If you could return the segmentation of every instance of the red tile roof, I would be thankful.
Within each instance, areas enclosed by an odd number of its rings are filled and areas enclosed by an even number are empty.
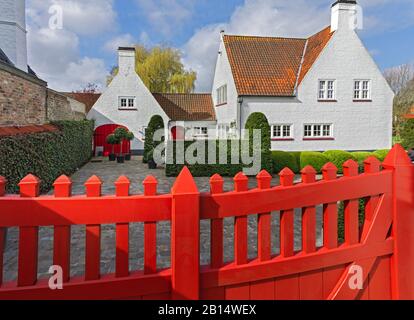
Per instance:
[[[59,130],[58,128],[52,125],[48,124],[43,124],[45,125],[31,125],[18,127],[16,126],[4,127],[0,127],[0,137],[9,136],[28,134],[38,133],[45,132],[55,132]]]
[[[293,96],[295,93],[296,84],[301,82],[331,38],[330,26],[320,32],[307,39],[267,37],[224,35],[224,42],[234,78],[238,94],[243,95],[278,96]]]
[[[92,108],[101,95],[100,93],[75,93],[71,92],[73,93],[63,93],[66,95],[86,105],[86,113],[88,113]]]
[[[169,94],[153,93],[154,97],[168,116],[173,121],[214,121],[216,120],[214,107],[211,94],[198,93],[194,94]]]

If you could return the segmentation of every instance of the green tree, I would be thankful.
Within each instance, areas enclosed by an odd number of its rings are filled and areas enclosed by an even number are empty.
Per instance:
[[[401,133],[402,144],[404,148],[408,150],[412,148],[414,148],[414,119],[407,119],[403,124],[402,126]]]
[[[185,69],[182,60],[181,52],[178,50],[173,48],[157,46],[150,49],[148,49],[141,45],[137,45],[135,48],[136,52],[136,71],[144,83],[151,92],[168,93],[190,93],[194,91],[197,75],[195,71]],[[111,72],[111,74],[108,78],[108,84],[110,83],[118,71],[118,67],[114,67]]]
[[[153,150],[160,144],[164,142],[162,141],[154,141],[154,134],[157,130],[162,129],[164,129],[164,122],[161,116],[157,115],[156,115],[151,118],[151,119],[146,130],[145,135],[144,151],[143,162],[146,163],[148,162],[148,156],[152,150]]]

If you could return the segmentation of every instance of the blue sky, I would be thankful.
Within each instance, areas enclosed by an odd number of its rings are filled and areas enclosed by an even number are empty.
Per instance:
[[[335,0],[145,0],[27,0],[27,5],[29,48],[29,62],[36,71],[55,88],[59,90],[75,90],[88,82],[95,82],[104,85],[106,75],[112,66],[116,64],[116,55],[115,48],[119,45],[131,45],[135,43],[143,43],[148,46],[164,44],[176,47],[182,51],[185,65],[198,72],[197,90],[208,91],[210,87],[218,45],[220,29],[225,29],[227,33],[275,36],[306,37],[330,24],[330,6]],[[358,0],[364,12],[364,28],[359,34],[381,69],[414,62],[414,0]],[[50,30],[48,23],[50,16],[48,10],[52,4],[59,4],[63,10],[63,30]]]

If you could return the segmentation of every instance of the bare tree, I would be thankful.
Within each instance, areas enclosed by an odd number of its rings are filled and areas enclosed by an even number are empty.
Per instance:
[[[99,90],[99,86],[97,84],[93,83],[89,83],[81,89],[75,92],[78,93],[97,93]]]
[[[389,84],[396,94],[398,94],[404,89],[405,89],[408,84],[414,77],[414,64],[405,64],[388,69],[384,71],[384,75]]]

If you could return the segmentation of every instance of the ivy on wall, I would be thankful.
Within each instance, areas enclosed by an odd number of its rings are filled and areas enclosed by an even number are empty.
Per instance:
[[[19,190],[18,184],[22,178],[31,173],[41,179],[41,192],[46,192],[50,190],[55,180],[62,174],[71,175],[79,168],[90,160],[92,153],[92,143],[93,139],[94,125],[92,121],[82,120],[84,121],[63,121],[53,122],[52,124],[59,128],[59,131],[0,137],[0,176],[4,177],[8,180],[7,187],[7,193],[17,193]]]

